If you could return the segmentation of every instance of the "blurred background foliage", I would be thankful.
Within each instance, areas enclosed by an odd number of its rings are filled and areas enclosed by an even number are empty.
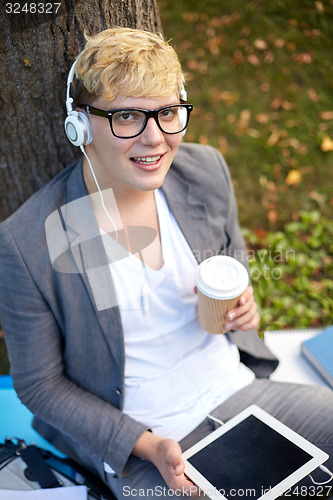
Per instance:
[[[325,326],[333,322],[333,193],[333,75],[332,71],[333,47],[333,0],[232,0],[158,0],[165,35],[177,51],[187,75],[187,88],[189,99],[195,106],[185,140],[214,145],[224,154],[230,168],[238,201],[240,221],[249,249],[249,260],[253,284],[262,315],[261,330],[291,327]],[[0,373],[8,373],[8,364],[3,339],[0,331]]]
[[[187,76],[188,100],[195,105],[185,140],[214,145],[225,156],[231,172],[238,201],[240,222],[249,248],[249,260],[256,297],[262,313],[261,330],[291,327],[325,326],[332,323],[333,315],[333,191],[333,75],[332,71],[333,43],[333,0],[275,0],[235,0],[231,3],[224,0],[160,0],[159,4],[165,35],[178,52]]]

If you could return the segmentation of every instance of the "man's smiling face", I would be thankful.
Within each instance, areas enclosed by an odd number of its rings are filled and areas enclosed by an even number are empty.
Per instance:
[[[98,180],[102,188],[112,187],[115,195],[128,195],[131,190],[144,191],[151,191],[161,186],[175,156],[182,139],[182,133],[172,134],[166,134],[161,131],[153,118],[149,119],[143,132],[136,137],[128,139],[118,138],[112,134],[108,119],[97,116],[89,115],[89,119],[92,133],[93,141],[90,145],[86,146],[86,151],[92,164]],[[153,110],[165,106],[179,104],[179,99],[175,93],[171,95],[161,98],[128,97],[118,96],[112,101],[106,101],[99,99],[90,104],[94,107],[105,110],[129,108]]]

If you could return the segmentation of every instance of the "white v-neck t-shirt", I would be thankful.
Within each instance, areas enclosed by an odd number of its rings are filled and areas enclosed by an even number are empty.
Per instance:
[[[125,349],[125,378],[124,413],[145,424],[157,435],[180,440],[190,432],[215,408],[235,392],[252,382],[254,378],[253,372],[240,362],[238,348],[224,335],[211,335],[201,328],[198,321],[197,296],[194,291],[196,270],[198,265],[180,228],[169,208],[162,192],[156,189],[155,193],[159,222],[164,265],[160,270],[153,270],[146,266],[134,255],[110,264],[122,321]]]

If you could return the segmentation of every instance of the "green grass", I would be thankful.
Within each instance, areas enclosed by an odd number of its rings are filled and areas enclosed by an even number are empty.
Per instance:
[[[191,0],[160,0],[160,8],[165,34],[179,53],[184,68],[188,75],[187,87],[189,99],[195,106],[186,140],[211,144],[221,150],[229,164],[239,202],[241,224],[248,228],[279,229],[302,209],[314,210],[319,200],[322,213],[328,217],[332,215],[333,153],[322,151],[321,146],[325,134],[333,140],[333,115],[329,120],[322,112],[333,111],[331,62],[333,54],[333,2],[295,1],[252,1],[236,0],[231,3],[224,0],[206,0],[202,2]]]
[[[318,211],[306,212],[301,210],[298,220],[286,224],[284,231],[269,232],[244,230],[244,235],[248,242],[250,272],[255,292],[256,299],[261,311],[261,330],[270,330],[294,327],[300,328],[325,326],[333,322],[333,221],[325,218]]]
[[[261,330],[290,327],[324,326],[332,323],[333,315],[333,216],[333,83],[332,68],[333,46],[333,1],[277,0],[230,1],[222,0],[159,0],[165,35],[177,51],[188,77],[187,86],[188,98],[195,106],[185,140],[214,145],[223,153],[229,165],[238,201],[240,222],[249,247],[251,272],[256,298],[262,313]],[[276,257],[279,251],[281,255],[281,261]]]

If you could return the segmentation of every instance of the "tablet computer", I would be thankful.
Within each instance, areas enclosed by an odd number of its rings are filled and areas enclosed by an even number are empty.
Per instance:
[[[182,455],[185,461],[185,474],[211,499],[235,500],[239,498],[249,498],[253,500],[270,499],[276,498],[328,459],[328,455],[285,425],[257,406],[253,405],[247,408],[187,450]]]

